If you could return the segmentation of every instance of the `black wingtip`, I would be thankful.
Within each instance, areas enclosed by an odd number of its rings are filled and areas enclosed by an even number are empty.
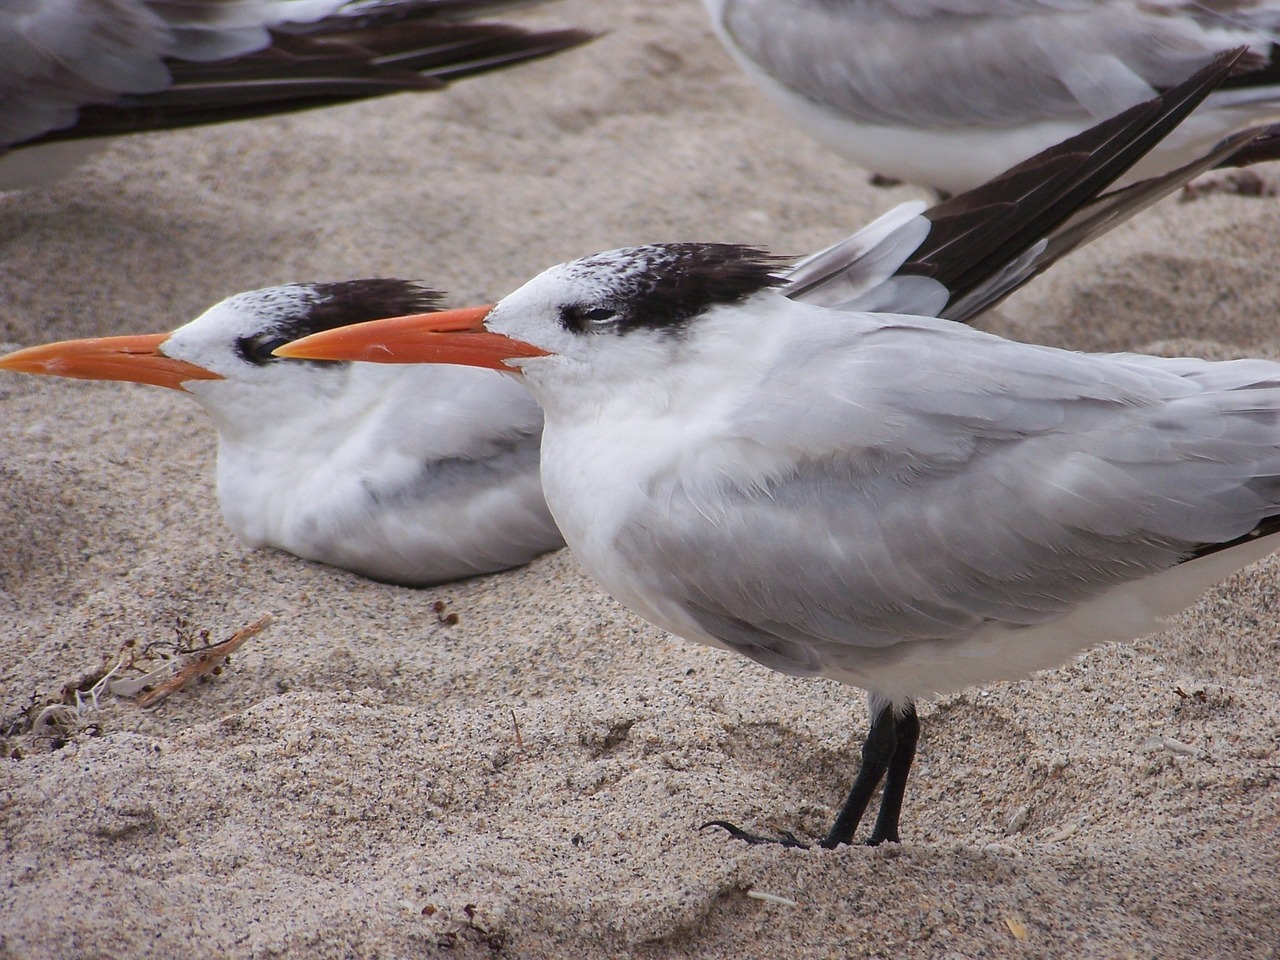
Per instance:
[[[469,19],[487,8],[514,5],[510,0],[492,3],[393,3],[371,6],[360,14],[340,12],[315,23],[272,29],[272,45],[253,53],[214,62],[167,61],[173,84],[156,93],[123,95],[108,103],[81,105],[75,124],[7,146],[17,148],[51,142],[181,128],[292,112],[395,93],[436,90],[460,79],[546,57],[593,40],[598,35],[578,28],[540,30],[513,24]]]
[[[1101,181],[1103,185],[1094,189],[1095,194],[1120,177],[1179,125],[1196,107],[1228,78],[1235,66],[1249,50],[1243,46],[1223,53],[1183,82],[1027,159],[982,185],[941,202],[924,213],[931,220],[951,216],[973,206],[980,206],[992,199],[1007,198],[1009,185],[1018,183],[1027,175],[1043,177],[1046,167],[1059,166],[1070,169],[1069,160],[1079,158],[1087,161],[1074,171],[1079,190]],[[1122,149],[1113,153],[1104,150],[1111,143],[1122,144]]]
[[[1224,53],[1182,83],[1032,157],[986,183],[929,208],[923,215],[934,223],[928,239],[899,273],[935,278],[949,290],[952,298],[944,315],[951,316],[950,306],[965,298],[1038,241],[1048,235],[1109,188],[1170,133],[1229,76],[1248,48],[1242,47]],[[1019,286],[1020,282],[1001,289],[999,295],[968,311],[966,317],[989,307]]]
[[[1235,168],[1251,166],[1258,163],[1280,160],[1280,124],[1251,129],[1237,136],[1246,141],[1243,145],[1230,151],[1229,155],[1217,162],[1215,167],[1224,168]],[[1219,144],[1219,149],[1229,145],[1231,137]]]
[[[1252,529],[1245,534],[1230,540],[1218,543],[1200,545],[1182,559],[1181,563],[1193,560],[1249,543],[1280,533],[1280,516],[1271,516],[1263,519]]]

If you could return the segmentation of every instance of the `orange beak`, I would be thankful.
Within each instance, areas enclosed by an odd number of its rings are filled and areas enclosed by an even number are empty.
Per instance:
[[[482,306],[370,321],[313,334],[276,349],[273,354],[281,357],[320,360],[347,360],[381,363],[449,363],[487,368],[512,372],[506,361],[519,358],[547,356],[548,352],[524,342],[486,331],[483,322],[493,307]]]
[[[171,335],[163,334],[94,338],[56,342],[20,350],[0,358],[0,370],[85,379],[135,382],[183,390],[183,383],[195,380],[215,380],[223,377],[202,367],[164,355],[159,348]]]

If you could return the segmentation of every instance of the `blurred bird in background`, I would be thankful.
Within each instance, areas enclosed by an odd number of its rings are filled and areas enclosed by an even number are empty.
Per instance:
[[[0,190],[43,186],[65,175],[113,137],[288,112],[405,91],[436,91],[454,80],[538,58],[586,42],[593,35],[577,29],[533,30],[505,23],[472,21],[494,10],[536,0],[70,0],[10,0],[0,6]]]
[[[1280,72],[1274,43],[1280,15],[1276,0],[705,0],[716,33],[753,82],[811,135],[875,174],[934,188],[944,195],[970,189],[1034,154],[1171,87],[1230,49],[1247,47],[1232,74],[1188,120],[1129,174],[1132,180],[1158,175],[1192,160],[1235,131],[1280,119]],[[1280,156],[1275,137],[1259,141],[1234,163],[1252,163]]]

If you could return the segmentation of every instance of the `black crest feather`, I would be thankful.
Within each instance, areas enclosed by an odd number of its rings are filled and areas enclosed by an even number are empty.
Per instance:
[[[412,281],[390,278],[374,278],[304,285],[312,294],[311,303],[305,312],[280,324],[278,331],[295,339],[313,333],[367,321],[438,310],[443,296]]]
[[[314,333],[367,321],[439,310],[443,295],[412,281],[392,278],[372,278],[336,282],[299,284],[263,291],[248,295],[261,300],[261,308],[272,322],[261,334],[239,339],[235,346],[241,358],[256,365],[280,362],[283,358],[272,356],[272,351],[283,344]]]
[[[628,248],[579,261],[579,268],[596,276],[609,277],[598,301],[565,306],[560,313],[565,328],[578,332],[613,330],[621,334],[640,329],[679,331],[690,320],[713,306],[738,303],[761,291],[784,283],[777,271],[789,261],[753,247],[721,243],[678,243]]]

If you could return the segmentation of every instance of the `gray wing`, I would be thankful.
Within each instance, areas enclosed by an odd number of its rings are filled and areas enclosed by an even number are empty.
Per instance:
[[[996,624],[1013,628],[1050,622],[1109,586],[1141,577],[1241,538],[1280,514],[1280,364],[1263,361],[1220,363],[1130,356],[1085,356],[1001,340],[943,321],[881,317],[858,333],[833,329],[786,354],[733,419],[724,443],[780,453],[770,468],[732,481],[674,486],[653,495],[674,522],[652,523],[633,517],[621,547],[631,558],[660,558],[644,574],[717,639],[773,667],[796,674],[819,674],[861,648],[884,648],[902,641],[962,639]]]
[[[1144,3],[1133,0],[728,0],[708,2],[740,54],[789,89],[861,123],[943,129],[976,126],[1005,127],[1070,116],[1106,118],[1176,83],[1226,50],[1246,44],[1255,51],[1249,69],[1263,69],[1280,11],[1268,2]]]
[[[343,0],[46,0],[15,11],[0,6],[0,147],[105,136],[246,118],[407,90],[436,90],[453,79],[541,56],[586,41],[591,35],[575,30],[531,31],[507,24],[463,22],[470,16],[517,0],[388,0],[360,3]]]

